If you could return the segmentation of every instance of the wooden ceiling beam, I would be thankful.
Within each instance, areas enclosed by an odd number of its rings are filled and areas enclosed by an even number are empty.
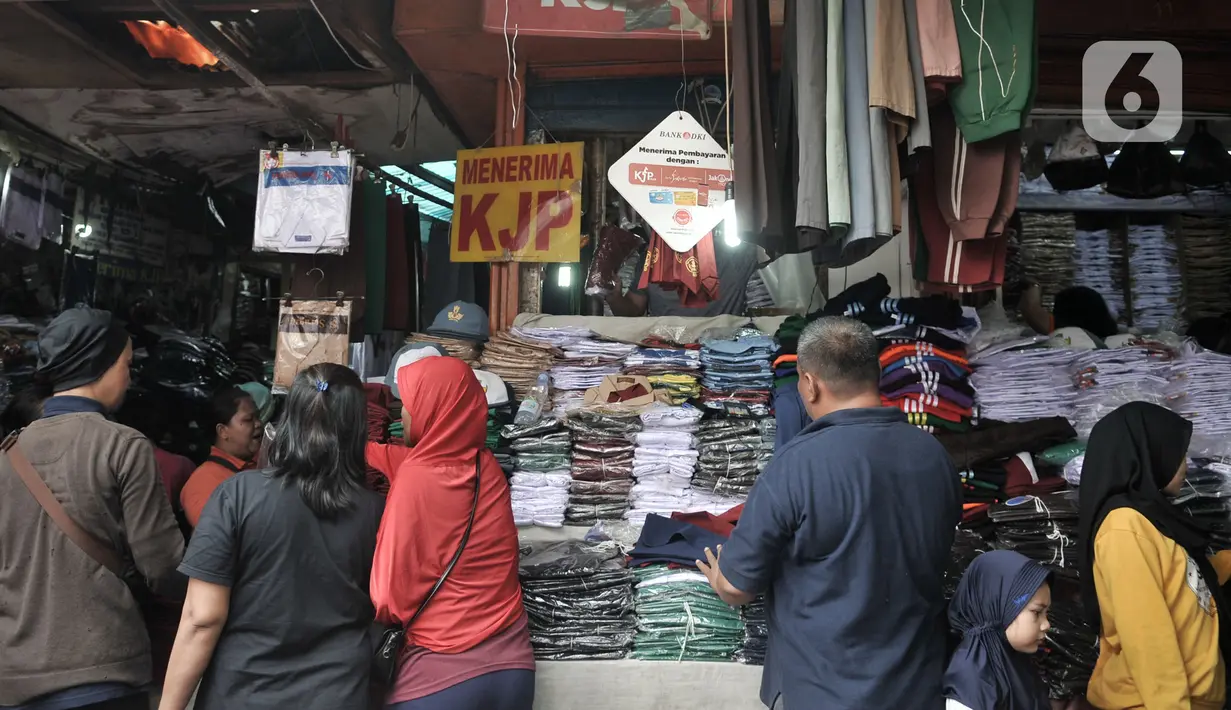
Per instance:
[[[152,0],[156,6],[216,56],[237,76],[288,117],[299,124],[300,128],[317,140],[329,141],[333,133],[320,123],[316,118],[281,95],[273,91],[245,61],[237,56],[233,46],[209,22],[177,0]]]
[[[261,11],[287,11],[311,9],[311,4],[306,0],[249,0],[245,2],[204,3],[194,2],[185,3],[186,7],[199,13],[248,13],[254,9]],[[121,14],[125,15],[148,14],[156,9],[152,0],[69,0],[68,4],[76,11],[85,14]]]
[[[404,169],[409,173],[442,190],[451,194],[455,192],[455,187],[454,183],[418,165],[414,165]]]
[[[397,177],[381,168],[377,168],[373,172],[378,173],[382,178],[415,196],[451,210],[455,207],[453,204],[439,197],[417,188],[411,184]]]
[[[101,42],[92,36],[84,27],[50,7],[51,3],[35,2],[16,3],[20,9],[75,45],[92,57],[134,84],[138,88],[144,87],[145,83],[141,70],[129,63],[106,52]]]

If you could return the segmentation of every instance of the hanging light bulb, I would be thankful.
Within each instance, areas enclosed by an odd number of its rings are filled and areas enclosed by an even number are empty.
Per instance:
[[[738,232],[734,180],[727,182],[725,189],[725,199],[723,205],[723,212],[724,218],[723,223],[724,243],[730,247],[737,247],[741,242]]]

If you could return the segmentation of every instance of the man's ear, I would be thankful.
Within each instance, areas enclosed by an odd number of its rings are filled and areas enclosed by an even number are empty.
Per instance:
[[[815,403],[819,401],[820,397],[819,383],[810,373],[800,372],[799,390],[802,400],[806,403]]]

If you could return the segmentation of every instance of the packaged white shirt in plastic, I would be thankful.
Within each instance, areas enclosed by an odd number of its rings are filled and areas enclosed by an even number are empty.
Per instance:
[[[353,183],[355,175],[354,155],[351,150],[313,151],[282,150],[278,151],[261,151],[253,250],[315,254],[324,253],[341,254],[348,248]]]
[[[59,244],[62,227],[62,206],[63,178],[57,174],[21,166],[14,166],[9,169],[4,179],[3,191],[0,197],[0,230],[10,240],[36,251],[43,239],[51,239]]]

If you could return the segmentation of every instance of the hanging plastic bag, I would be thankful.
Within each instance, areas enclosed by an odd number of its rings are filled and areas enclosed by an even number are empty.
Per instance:
[[[288,305],[284,303],[280,309],[274,373],[274,393],[286,393],[299,372],[316,364],[331,363],[349,366],[349,335],[351,320],[351,301],[295,301]]]
[[[598,242],[586,280],[585,293],[590,296],[605,296],[620,290],[619,271],[626,260],[644,245],[643,241],[630,231],[613,226],[606,226],[601,229]]]
[[[825,299],[821,291],[810,253],[783,255],[759,270],[762,279],[770,294],[776,308],[788,310],[801,315],[819,310],[825,305]]]

